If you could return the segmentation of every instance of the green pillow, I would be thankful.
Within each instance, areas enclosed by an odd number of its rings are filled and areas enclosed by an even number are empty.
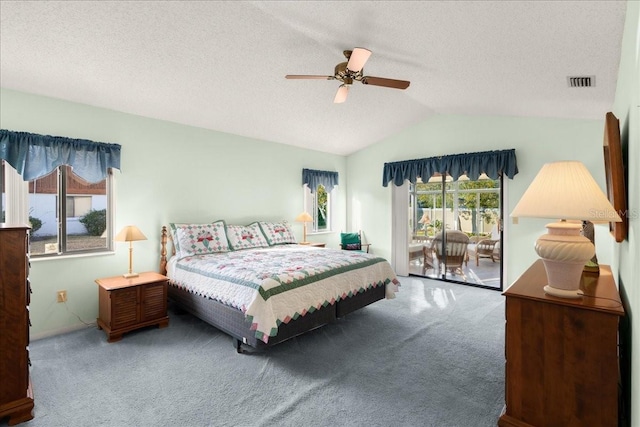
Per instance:
[[[341,233],[340,238],[341,236],[341,244],[343,249],[348,250],[361,250],[361,241],[359,233]]]

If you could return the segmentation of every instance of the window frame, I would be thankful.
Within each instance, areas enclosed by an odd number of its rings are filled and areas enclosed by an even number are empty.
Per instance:
[[[113,226],[115,222],[115,208],[114,203],[115,197],[114,192],[115,186],[113,168],[108,168],[105,180],[106,214],[105,247],[76,250],[69,250],[67,247],[67,194],[67,179],[69,168],[62,164],[52,171],[52,173],[57,173],[57,187],[55,197],[55,210],[57,237],[57,251],[50,253],[35,253],[31,252],[30,257],[35,260],[38,259],[50,259],[79,256],[96,255],[114,252],[113,231]],[[20,196],[24,197],[28,200],[30,195],[29,190],[29,185],[25,185],[24,194],[19,195],[17,191],[12,191],[12,188],[6,188],[6,201],[2,208],[5,209],[12,203],[18,203]],[[31,208],[29,204],[27,216],[23,221],[28,224]],[[0,172],[3,174],[1,184],[4,180],[4,170],[7,168],[0,164]]]

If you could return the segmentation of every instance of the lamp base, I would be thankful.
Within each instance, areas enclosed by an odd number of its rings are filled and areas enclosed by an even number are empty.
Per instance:
[[[580,290],[572,290],[558,289],[548,285],[543,288],[545,293],[554,296],[564,298],[580,298],[582,295]]]
[[[592,258],[595,252],[594,246],[589,239],[580,235],[581,224],[562,221],[555,223],[547,224],[548,234],[540,236],[536,243],[536,251],[543,260],[548,280],[547,284],[544,288],[545,293],[558,297],[567,298],[577,298],[581,297],[580,286],[582,273],[586,262]]]
[[[139,276],[139,274],[137,273],[127,273],[123,274],[123,277],[126,278],[134,278]]]

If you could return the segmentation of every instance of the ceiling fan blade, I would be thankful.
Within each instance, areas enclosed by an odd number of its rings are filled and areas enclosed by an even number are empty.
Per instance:
[[[335,97],[334,99],[334,103],[341,103],[345,102],[349,91],[349,86],[344,84],[339,87]]]
[[[367,84],[392,88],[401,89],[405,89],[410,86],[410,81],[399,80],[384,78],[370,76],[362,77],[362,83]]]
[[[347,66],[348,69],[352,71],[357,72],[361,70],[366,62],[370,56],[372,52],[367,49],[363,48],[354,48],[350,56]]]
[[[333,76],[310,75],[286,75],[285,78],[288,79],[313,79],[328,80],[332,80],[336,78]]]

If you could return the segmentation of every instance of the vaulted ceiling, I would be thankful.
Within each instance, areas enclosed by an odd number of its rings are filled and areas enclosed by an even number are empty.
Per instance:
[[[184,124],[343,155],[348,155],[437,114],[486,115],[602,119],[614,101],[626,1],[245,1],[86,1],[1,1],[0,6],[0,87],[12,89]],[[334,80],[285,80],[287,74],[333,75],[335,65],[346,60],[341,51],[362,46],[372,51],[363,74],[411,81],[406,91],[354,83],[344,104],[333,103],[340,82]],[[568,76],[594,76],[594,87],[569,87]]]

